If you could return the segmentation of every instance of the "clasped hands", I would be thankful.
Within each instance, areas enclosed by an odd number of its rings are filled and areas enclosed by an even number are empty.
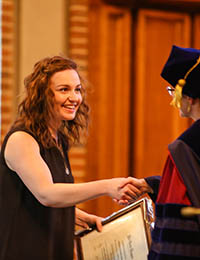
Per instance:
[[[135,201],[144,194],[147,193],[153,193],[153,191],[151,188],[144,179],[139,179],[133,177],[129,177],[125,178],[118,178],[121,179],[121,184],[120,182],[117,188],[118,194],[114,194],[117,196],[113,197],[113,199],[114,201],[121,205],[126,205],[131,203]]]

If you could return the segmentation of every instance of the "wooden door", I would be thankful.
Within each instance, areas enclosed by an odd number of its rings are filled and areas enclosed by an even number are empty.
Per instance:
[[[131,36],[131,13],[129,9],[117,8],[106,6],[91,6],[90,15],[91,26],[90,30],[91,34],[90,42],[89,65],[89,77],[91,84],[91,92],[89,98],[91,109],[91,126],[87,145],[88,157],[87,163],[89,176],[88,180],[104,179],[122,176],[128,176],[129,172],[129,148],[130,144],[129,139],[130,117],[129,119],[130,99],[130,62],[131,56],[130,52]],[[86,204],[90,205],[91,211],[106,216],[120,207],[109,198],[100,198]]]
[[[193,21],[193,28],[192,43],[192,47],[199,49],[200,49],[200,29],[199,31],[200,25],[200,14],[196,14],[195,16],[194,14]]]
[[[146,176],[158,174],[162,174],[162,170],[167,154],[167,144],[173,141],[182,131],[188,127],[189,123],[188,119],[179,118],[178,110],[169,105],[171,99],[165,89],[168,84],[160,76],[162,68],[167,59],[173,44],[185,47],[190,47],[191,41],[191,20],[188,14],[163,11],[149,10],[140,10],[136,18],[137,29],[136,34],[136,41],[135,71],[132,71],[136,78],[132,85],[133,100],[132,107],[134,111],[132,120],[133,120],[132,130],[134,135],[133,143],[132,143],[134,150],[132,163],[133,175],[140,178]]]

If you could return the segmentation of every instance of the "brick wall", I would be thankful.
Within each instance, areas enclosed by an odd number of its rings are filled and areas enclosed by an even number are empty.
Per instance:
[[[15,16],[15,7],[14,0],[2,0],[2,82],[1,86],[2,90],[1,109],[1,143],[13,119],[15,111],[14,93],[15,93],[15,54],[15,30],[14,26]]]
[[[70,57],[77,62],[81,69],[81,73],[85,79],[87,79],[88,73],[88,22],[89,24],[88,17],[88,0],[71,0],[69,7],[69,33],[68,44],[69,48],[68,52]],[[87,179],[85,170],[86,166],[86,153],[87,151],[85,145],[73,147],[70,152],[70,159],[74,177],[76,182],[83,182]]]

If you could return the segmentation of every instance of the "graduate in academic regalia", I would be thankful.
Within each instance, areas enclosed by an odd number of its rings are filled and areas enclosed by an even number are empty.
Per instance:
[[[200,259],[200,215],[187,218],[181,215],[181,208],[190,206],[195,207],[200,207],[200,50],[189,48],[182,48],[177,46],[173,46],[169,57],[162,71],[161,76],[172,86],[167,88],[173,98],[172,105],[179,109],[181,116],[193,119],[194,123],[172,143],[168,147],[168,155],[161,179],[157,176],[148,177],[144,179],[144,184],[152,188],[154,193],[149,195],[155,201],[156,212],[155,227],[152,233],[152,242],[148,258],[150,260],[180,260],[185,260]]]

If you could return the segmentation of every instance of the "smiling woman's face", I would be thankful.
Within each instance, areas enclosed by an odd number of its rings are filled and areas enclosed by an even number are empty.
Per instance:
[[[61,71],[57,72],[51,77],[50,82],[50,87],[54,94],[54,110],[55,112],[53,120],[56,124],[60,125],[63,119],[64,120],[72,120],[76,117],[76,113],[82,101],[81,88],[81,84],[80,79],[78,74],[75,70],[71,69]]]

